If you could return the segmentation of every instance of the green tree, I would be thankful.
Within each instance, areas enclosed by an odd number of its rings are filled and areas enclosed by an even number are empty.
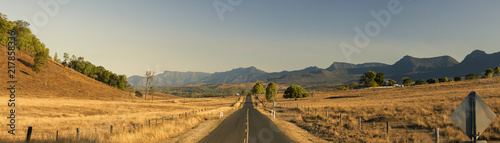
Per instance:
[[[375,78],[377,77],[377,73],[373,71],[368,71],[364,73],[360,78],[360,84],[362,84],[366,87],[368,87],[379,86],[376,83]]]
[[[61,63],[61,61],[58,57],[58,55],[56,51],[53,58],[53,60],[56,62]]]
[[[416,81],[415,80],[415,85],[417,85],[428,84],[422,80],[424,79],[420,79]]]
[[[0,44],[3,45],[8,45],[9,40],[8,37],[10,36],[9,31],[13,29],[14,26],[12,22],[7,20],[7,15],[0,13]]]
[[[438,82],[440,81],[433,78],[429,79],[427,81],[428,84],[440,83]]]
[[[37,72],[37,73],[41,71],[41,67],[45,65],[47,61],[47,55],[46,51],[47,53],[48,51],[40,49],[42,51],[37,51],[35,55],[33,69],[33,71]]]
[[[380,87],[380,85],[384,85],[385,82],[384,73],[377,73],[375,79],[374,80]]]
[[[454,77],[454,81],[461,81],[461,77],[457,75],[457,76]]]
[[[396,81],[391,79],[391,80],[388,81],[389,85],[390,86],[394,86],[392,85],[396,84],[398,83]]]
[[[467,80],[479,79],[479,75],[474,73],[471,73],[465,76],[466,81]]]
[[[285,98],[302,98],[307,97],[310,95],[304,92],[306,91],[301,87],[296,85],[292,85],[286,89],[283,96]]]
[[[496,76],[500,76],[500,67],[498,66],[494,68],[494,75]]]
[[[485,71],[485,76],[486,78],[490,78],[493,77],[494,71],[493,69],[489,68]]]
[[[278,90],[276,84],[272,82],[271,83],[270,82],[266,88],[266,100],[269,101],[274,101],[276,99],[277,91]]]
[[[120,89],[124,91],[127,89],[128,84],[126,75],[119,75],[118,78],[118,89]]]
[[[403,77],[402,79],[404,87],[405,86],[411,86],[413,83],[412,79],[408,77]]]
[[[440,83],[444,82],[448,82],[448,78],[446,77],[442,78],[438,78],[438,80]]]
[[[264,94],[266,92],[263,86],[262,82],[257,82],[251,90],[251,94],[254,95]]]
[[[240,96],[246,96],[248,94],[247,91],[248,90],[242,90],[240,94]]]
[[[69,58],[69,54],[68,53],[64,53],[63,57],[64,59],[63,63],[61,63],[65,66],[69,67],[69,61],[70,63]]]

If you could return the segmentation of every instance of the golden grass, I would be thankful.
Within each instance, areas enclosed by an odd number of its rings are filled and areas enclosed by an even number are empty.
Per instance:
[[[158,142],[176,136],[189,130],[206,120],[218,119],[221,109],[225,112],[235,109],[234,104],[238,101],[238,97],[229,97],[225,98],[183,99],[157,100],[153,102],[147,101],[108,101],[77,99],[41,98],[17,98],[16,107],[16,135],[14,136],[7,134],[8,126],[0,126],[1,133],[0,140],[10,142],[23,142],[26,136],[26,130],[29,125],[33,127],[32,141],[36,142],[55,142],[56,134],[57,130],[59,133],[59,142],[74,142],[76,139],[76,128],[80,128],[80,140],[91,142]],[[8,111],[8,106],[0,106],[0,111]],[[114,126],[114,133],[110,134],[110,125]],[[3,112],[0,116],[7,117],[9,112]],[[0,100],[8,100],[6,96],[1,96]],[[7,124],[8,120],[2,120],[1,124]],[[163,117],[166,117],[165,123],[161,122]],[[149,120],[150,120],[153,127],[149,127]],[[136,129],[133,128],[133,124],[136,124]],[[185,113],[188,113],[188,117],[185,117]],[[173,114],[175,119],[171,120]]]
[[[454,82],[415,86],[402,88],[381,88],[354,90],[327,92],[316,92],[313,98],[298,99],[298,100],[278,98],[277,103],[288,105],[285,107],[277,107],[277,115],[280,119],[294,123],[300,127],[323,139],[331,141],[364,142],[432,142],[434,128],[440,128],[440,133],[441,141],[450,142],[466,141],[468,139],[449,117],[454,110],[464,99],[471,91],[476,91],[480,96],[492,109],[499,116],[500,110],[500,77],[494,77],[496,78],[467,81]],[[498,116],[480,137],[481,139],[490,140],[500,140],[500,122]],[[389,134],[386,133],[386,124],[387,120],[390,124],[391,128]],[[359,118],[362,118],[362,130],[359,130]],[[343,113],[343,120],[342,125],[338,125],[340,121],[339,117]],[[266,110],[270,110],[269,103],[265,103],[267,106]],[[324,113],[329,110],[328,118]],[[318,110],[317,115],[314,110]]]

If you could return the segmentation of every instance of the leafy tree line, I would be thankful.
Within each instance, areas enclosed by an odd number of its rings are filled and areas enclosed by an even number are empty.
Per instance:
[[[13,21],[9,21],[6,15],[0,13],[0,44],[6,46],[8,45],[11,30],[14,30],[16,34],[16,38],[17,50],[23,51],[33,57],[34,57],[34,63],[32,66],[32,70],[36,72],[40,72],[42,67],[46,64],[48,58],[50,58],[48,54],[50,50],[34,35],[28,27],[30,24],[27,22],[21,20]]]
[[[461,81],[462,79],[462,77],[457,75],[453,78],[444,77],[440,78],[432,78],[428,79],[425,81],[422,79],[420,79],[416,81],[413,83],[411,79],[412,78],[404,77],[403,79],[403,83],[405,86],[416,85],[431,84],[456,81]],[[498,66],[493,69],[490,68],[485,71],[483,76],[482,77],[478,74],[474,73],[472,73],[465,75],[464,79],[467,80],[481,79],[490,78],[496,76],[500,76],[500,67]]]
[[[240,93],[240,95],[245,96],[247,93],[247,88],[237,87],[224,88],[220,88],[219,89],[217,85],[205,85],[201,86],[156,86],[158,92],[169,94],[182,97],[194,98],[207,97],[214,97],[233,96],[237,94],[235,93]],[[139,90],[143,87],[137,87]]]
[[[96,80],[111,86],[119,89],[124,90],[127,88],[127,84],[128,84],[126,75],[117,75],[117,74],[105,69],[105,68],[101,66],[97,66],[88,61],[85,61],[83,57],[78,57],[78,58],[74,55],[70,58],[68,53],[64,53],[63,60],[64,61],[59,60],[56,52],[53,60],[59,62],[64,66],[68,67],[78,72]]]

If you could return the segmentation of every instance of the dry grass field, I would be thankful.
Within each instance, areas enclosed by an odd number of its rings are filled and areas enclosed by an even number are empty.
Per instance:
[[[149,101],[109,101],[69,99],[45,98],[17,98],[18,102],[16,109],[16,135],[14,136],[7,134],[8,126],[0,126],[0,140],[10,142],[23,142],[26,136],[26,131],[29,125],[33,127],[32,141],[36,142],[55,142],[56,138],[56,131],[59,131],[59,142],[74,142],[76,139],[76,128],[80,128],[80,140],[91,142],[157,142],[171,138],[183,133],[196,126],[201,122],[207,120],[218,119],[221,109],[226,112],[234,109],[232,105],[239,100],[236,96],[229,98],[182,99],[157,100],[153,102]],[[0,106],[0,111],[7,111],[7,106]],[[110,135],[110,126],[113,125],[114,133]],[[7,124],[8,120],[2,120],[1,124]],[[1,114],[2,116],[8,117],[7,112]],[[8,101],[4,96],[0,100]],[[149,127],[150,120],[153,127]],[[136,129],[132,128],[135,123]]]
[[[400,88],[379,88],[326,92],[316,92],[313,97],[295,100],[291,99],[283,99],[279,93],[277,102],[280,106],[275,107],[278,119],[292,123],[314,135],[328,141],[341,142],[434,142],[434,128],[440,128],[440,140],[446,142],[456,142],[468,140],[467,136],[460,130],[450,118],[451,114],[454,110],[465,98],[472,91],[476,91],[479,95],[492,109],[497,114],[497,118],[493,122],[479,138],[492,142],[500,140],[500,121],[498,117],[500,114],[500,77],[496,77],[491,79],[487,79],[453,82],[415,86]],[[271,110],[270,103],[263,102],[268,112]],[[386,133],[386,124],[388,121],[390,125],[389,134]],[[362,130],[359,129],[359,118],[362,118]],[[340,113],[343,117],[342,125],[340,124]],[[266,99],[263,95],[259,99]],[[330,112],[326,117],[326,111]]]

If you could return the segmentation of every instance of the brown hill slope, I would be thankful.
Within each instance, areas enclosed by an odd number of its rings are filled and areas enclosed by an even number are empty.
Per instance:
[[[17,97],[57,97],[72,98],[85,99],[114,100],[126,98],[135,98],[128,93],[112,87],[81,74],[54,61],[49,59],[47,63],[38,74],[31,70],[31,66],[33,66],[33,57],[21,51],[17,51],[16,71],[17,83],[16,87],[17,89]],[[6,82],[10,79],[8,78],[7,59],[7,47],[0,45],[0,66],[2,71],[0,71],[0,87],[5,90],[0,90],[1,95],[8,95],[6,89],[10,85]]]

